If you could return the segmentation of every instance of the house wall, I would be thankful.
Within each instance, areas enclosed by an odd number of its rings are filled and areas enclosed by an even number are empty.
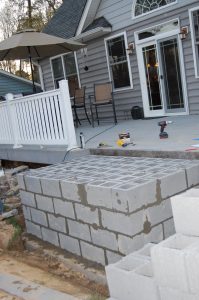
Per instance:
[[[25,93],[30,93],[34,90],[33,89],[31,82],[30,84],[10,77],[2,74],[0,74],[0,96],[3,96],[7,94],[7,93],[11,93],[16,94],[24,92]]]
[[[132,17],[132,0],[119,1],[111,0],[102,0],[97,13],[96,18],[103,16],[112,24],[112,33],[106,36],[105,38],[126,31],[128,42],[134,42],[134,32],[172,19],[179,18],[181,26],[189,26],[190,31],[189,9],[195,6],[198,6],[198,0],[178,0],[178,3],[162,9],[145,16],[134,19]],[[79,51],[77,56],[79,67],[81,85],[86,87],[87,95],[93,93],[93,84],[95,83],[104,82],[109,80],[108,70],[104,40],[104,36],[88,43],[88,55],[86,63]],[[142,99],[136,51],[130,57],[131,70],[133,79],[133,89],[124,90],[115,92],[116,110],[118,116],[123,118],[130,113],[130,109],[135,105],[138,105],[142,106]],[[199,92],[199,79],[195,78],[193,55],[193,51],[191,41],[191,34],[189,34],[186,39],[187,40],[182,41],[187,89],[189,108],[191,114],[199,114],[199,100],[198,96]],[[50,69],[49,60],[41,62],[44,73],[44,80],[46,89],[51,89],[53,86]],[[107,107],[102,109],[104,115],[110,116],[111,112],[111,107],[107,109]],[[89,67],[88,72],[84,71],[85,64]]]

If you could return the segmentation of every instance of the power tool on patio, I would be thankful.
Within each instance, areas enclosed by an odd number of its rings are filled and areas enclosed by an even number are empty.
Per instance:
[[[159,135],[160,139],[164,139],[168,138],[168,133],[164,131],[166,127],[168,124],[172,124],[174,122],[170,121],[160,121],[159,123],[158,121],[158,126],[162,127],[160,129],[160,133]]]

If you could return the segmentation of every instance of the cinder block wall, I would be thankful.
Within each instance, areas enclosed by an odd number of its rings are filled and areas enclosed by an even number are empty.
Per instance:
[[[140,178],[140,183],[134,184],[125,184],[112,188],[110,181],[103,185],[100,180],[90,181],[66,178],[66,175],[56,173],[57,168],[55,165],[53,175],[45,171],[45,168],[37,173],[30,173],[17,175],[21,190],[21,198],[23,205],[23,209],[27,228],[27,232],[41,239],[84,258],[104,265],[118,261],[121,257],[140,248],[148,242],[158,242],[166,238],[174,233],[174,227],[170,200],[170,196],[174,195],[189,188],[192,184],[191,180],[195,178],[189,167],[185,170],[178,170],[171,174],[165,172],[160,179],[151,178],[150,182]],[[199,166],[191,166],[192,169],[199,172]]]

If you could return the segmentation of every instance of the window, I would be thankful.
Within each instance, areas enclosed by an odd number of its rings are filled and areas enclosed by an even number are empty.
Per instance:
[[[127,56],[127,53],[126,48],[128,48],[125,39],[125,35],[121,35],[116,37],[106,40],[107,51],[109,68],[111,80],[113,82],[114,90],[119,89],[128,88],[132,87],[132,82],[130,74],[130,67],[129,60]]]
[[[79,82],[78,78],[77,67],[74,53],[70,53],[52,59],[51,61],[55,87],[58,88],[59,86],[59,81],[64,79],[68,79],[69,89],[70,95],[73,96],[74,94],[75,88],[79,88]]]
[[[176,2],[176,0],[137,0],[135,4],[134,11],[134,15],[135,17],[148,13],[152,11],[160,8],[165,6]]]
[[[196,77],[198,77],[199,79],[199,8],[196,10],[192,10],[190,14],[191,18],[192,37],[193,49],[194,57],[195,71]]]

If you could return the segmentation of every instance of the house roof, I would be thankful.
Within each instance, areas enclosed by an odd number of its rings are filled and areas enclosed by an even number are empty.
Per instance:
[[[0,74],[4,76],[6,76],[10,78],[12,78],[19,81],[23,82],[32,86],[32,84],[33,84],[31,80],[26,79],[19,76],[15,75],[11,73],[0,69]],[[35,85],[39,86],[41,85],[35,82]]]
[[[87,0],[64,0],[63,4],[61,5],[52,18],[48,23],[43,30],[43,32],[49,34],[60,37],[65,38],[70,38],[75,36],[78,27],[87,2]]]
[[[100,17],[96,19],[90,24],[82,31],[83,33],[94,29],[99,27],[104,28],[109,28],[113,26],[103,17]]]

